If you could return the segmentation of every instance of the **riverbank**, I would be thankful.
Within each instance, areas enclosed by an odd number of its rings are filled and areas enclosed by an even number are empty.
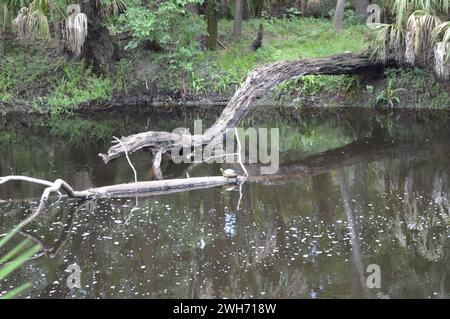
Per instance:
[[[73,298],[123,297],[188,298],[194,293],[199,297],[248,298],[311,298],[311,292],[318,298],[367,298],[357,290],[352,275],[356,258],[365,265],[376,261],[383,265],[383,290],[373,296],[428,298],[446,297],[446,290],[439,295],[433,294],[448,272],[448,219],[446,202],[436,202],[433,198],[448,198],[450,193],[448,158],[449,123],[441,117],[423,120],[416,111],[390,119],[387,139],[370,138],[382,119],[371,111],[321,118],[308,116],[300,121],[281,119],[267,122],[244,121],[247,126],[280,127],[280,173],[290,174],[281,179],[258,183],[244,183],[241,188],[216,188],[141,198],[80,202],[64,198],[51,200],[45,212],[27,230],[50,254],[31,259],[23,272],[16,271],[3,282],[5,287],[16,286],[26,278],[35,284],[22,297]],[[102,113],[89,115],[97,127],[102,122],[116,131],[106,133],[106,140],[87,135],[102,130],[91,127],[77,139],[73,137],[75,123],[62,135],[54,127],[63,123],[59,118],[51,129],[25,130],[22,123],[27,116],[18,117],[14,140],[1,143],[5,134],[0,134],[1,158],[0,175],[26,175],[52,180],[63,178],[77,190],[133,181],[133,173],[125,157],[105,165],[96,154],[109,148],[112,133],[119,136],[150,129],[161,130],[183,126],[192,121],[171,116]],[[0,189],[2,219],[0,234],[5,234],[33,212],[43,188],[28,184],[6,183]],[[166,179],[190,176],[217,176],[225,165],[201,163],[189,169],[189,164],[175,164],[165,161],[163,171]],[[67,258],[75,260],[83,271],[83,280],[92,284],[72,293],[66,287]],[[154,179],[148,153],[136,152],[130,156],[140,182]],[[356,254],[349,232],[351,226],[355,231],[363,255]],[[345,211],[342,198],[351,198],[352,216]],[[19,236],[10,243],[12,247],[24,240]],[[190,285],[190,278],[197,278],[200,285]],[[275,238],[279,251],[272,252]],[[34,116],[29,125],[37,123]],[[258,117],[266,112],[255,112]]]
[[[18,136],[38,136],[44,133],[54,138],[72,142],[81,146],[90,141],[96,141],[109,144],[114,136],[124,136],[140,132],[144,130],[156,130],[171,131],[180,126],[189,128],[193,132],[194,119],[201,118],[205,127],[212,125],[224,108],[217,106],[198,106],[191,108],[180,106],[169,108],[130,107],[115,108],[108,112],[90,112],[71,114],[62,114],[57,117],[46,114],[9,112],[0,117],[0,146],[5,143],[18,143],[22,139]],[[289,123],[294,126],[303,127],[308,120],[321,119],[340,121],[347,123],[350,131],[358,129],[352,126],[355,116],[359,118],[361,113],[370,118],[379,118],[379,126],[392,129],[392,122],[397,122],[397,125],[405,125],[402,121],[411,121],[440,123],[439,127],[445,128],[450,118],[450,113],[447,109],[413,108],[399,108],[392,110],[387,108],[367,109],[362,113],[358,107],[307,107],[300,109],[293,106],[279,105],[259,105],[256,110],[243,121],[242,126],[246,127],[251,123],[257,126],[263,123],[272,123],[274,127],[280,127],[284,123]],[[94,155],[107,149],[104,145],[104,149],[98,148]],[[263,108],[265,112],[257,112]]]
[[[122,58],[117,64],[115,73],[110,73],[100,76],[85,68],[81,61],[71,60],[58,54],[56,43],[44,43],[29,45],[20,44],[12,38],[8,38],[2,54],[2,63],[0,67],[0,112],[47,113],[54,115],[70,112],[83,112],[107,111],[122,107],[145,107],[161,109],[183,106],[189,108],[200,106],[224,106],[250,70],[259,65],[284,60],[319,57],[345,52],[360,52],[366,49],[368,31],[364,25],[347,23],[346,29],[340,33],[335,32],[330,21],[326,19],[303,18],[251,19],[244,22],[244,34],[238,42],[231,38],[232,21],[222,20],[220,24],[219,49],[214,52],[202,50],[192,62],[192,73],[180,78],[178,74],[168,71],[161,58],[165,52],[155,52],[142,46],[134,50],[122,50]],[[450,85],[436,81],[432,75],[419,69],[386,70],[386,78],[362,80],[352,76],[308,76],[283,83],[264,98],[263,104],[291,105],[297,108],[308,107],[339,107],[352,106],[372,108],[392,103],[399,107],[418,108],[446,108],[450,99]],[[263,47],[254,53],[250,47],[261,23],[265,24]],[[120,47],[124,48],[127,43],[118,33],[115,37]]]

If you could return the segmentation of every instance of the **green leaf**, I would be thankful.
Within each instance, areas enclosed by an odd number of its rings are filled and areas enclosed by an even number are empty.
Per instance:
[[[0,265],[3,264],[8,261],[15,257],[20,251],[30,243],[30,240],[28,239],[24,239],[20,244],[15,247],[4,256],[0,259]]]
[[[10,299],[15,297],[19,295],[24,291],[32,286],[33,285],[29,282],[27,282],[23,284],[6,293],[5,295],[1,296],[0,295],[0,299]]]
[[[23,253],[14,260],[4,266],[0,270],[0,280],[3,280],[8,275],[19,267],[24,263],[31,257],[41,249],[41,245],[35,245]]]

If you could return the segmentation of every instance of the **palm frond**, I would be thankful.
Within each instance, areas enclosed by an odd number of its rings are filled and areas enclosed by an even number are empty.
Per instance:
[[[371,58],[381,61],[385,61],[387,59],[388,51],[388,45],[387,45],[392,26],[392,24],[374,23],[369,26],[375,34],[375,38],[373,42],[374,47],[372,51]]]
[[[11,29],[13,20],[17,15],[19,12],[21,8],[26,7],[30,4],[31,0],[0,0],[0,28],[4,29],[6,30]]]
[[[448,62],[450,59],[450,21],[447,21],[442,23],[435,28],[432,32],[432,37],[434,42],[441,42],[444,50],[445,60]]]
[[[36,37],[41,37],[46,39],[50,39],[50,29],[49,24],[48,17],[52,3],[52,1],[48,0],[34,0],[29,7],[29,28],[32,35]]]
[[[31,242],[29,239],[26,239],[20,243],[0,258],[0,281],[4,280],[9,275],[20,267],[26,262],[42,248],[39,244],[30,246]],[[7,292],[0,295],[0,299],[9,299],[15,297],[30,287],[31,287],[31,283],[27,282]],[[17,230],[13,230],[0,240],[0,249],[13,238],[16,233],[17,235]]]
[[[407,26],[406,53],[406,60],[413,65],[416,57],[421,58],[424,63],[433,55],[433,42],[431,34],[436,27],[442,23],[439,17],[431,15],[422,10],[418,10],[413,12],[408,19]]]
[[[88,31],[87,16],[83,13],[80,12],[79,7],[75,5],[74,9],[71,9],[71,6],[68,7],[71,13],[67,18],[65,23],[64,36],[65,41],[67,46],[76,56],[80,55],[85,41],[87,36]]]
[[[103,1],[108,3],[107,4],[103,4],[102,9],[102,15],[106,16],[109,15],[118,15],[122,13],[126,10],[126,6],[125,1],[121,0],[110,0],[108,1]]]
[[[392,12],[396,17],[404,22],[408,19],[409,15],[415,11],[420,10],[432,15],[447,14],[450,7],[449,0],[383,0],[382,5]]]

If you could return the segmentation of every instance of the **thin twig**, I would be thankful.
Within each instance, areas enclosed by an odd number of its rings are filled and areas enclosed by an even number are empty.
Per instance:
[[[28,217],[20,223],[1,240],[0,241],[0,247],[10,239],[23,228],[37,218],[41,213],[45,207],[45,205],[51,193],[57,192],[62,188],[70,197],[79,198],[87,198],[85,192],[77,192],[72,189],[70,185],[68,185],[64,180],[58,179],[50,186],[45,189],[42,195],[38,206],[36,210]]]
[[[203,162],[206,162],[210,160],[210,159],[222,157],[232,156],[236,156],[239,164],[242,169],[244,173],[244,176],[248,177],[249,176],[248,172],[243,163],[242,158],[241,149],[242,149],[237,128],[235,128],[235,132],[237,143],[237,148],[238,148],[236,153],[227,153],[216,155],[211,156],[203,160]]]
[[[53,186],[54,182],[51,182],[46,180],[34,178],[26,176],[14,175],[10,175],[12,176],[8,176],[0,177],[0,185],[10,181],[23,181],[32,183],[49,187]],[[58,194],[60,194],[61,196],[61,194],[58,190]]]
[[[239,184],[239,197],[237,206],[237,210],[238,212],[240,208],[240,204],[243,196],[242,190],[242,187],[244,183],[244,181],[241,181]]]
[[[248,172],[245,167],[242,161],[241,149],[241,145],[239,137],[237,128],[235,128],[235,133],[237,142],[238,150],[238,160],[241,167],[245,174],[245,176],[249,176]]]
[[[121,145],[123,149],[127,160],[134,173],[134,177],[136,184],[138,180],[137,177],[137,173],[135,168],[131,162],[130,158],[129,157],[128,153],[124,145],[121,140],[114,136],[112,137]]]

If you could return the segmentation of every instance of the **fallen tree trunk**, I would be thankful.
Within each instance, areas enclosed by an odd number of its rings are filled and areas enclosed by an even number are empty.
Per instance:
[[[183,191],[203,189],[208,188],[233,184],[236,184],[244,179],[244,177],[229,178],[221,176],[215,177],[199,177],[178,179],[151,181],[114,185],[97,188],[90,190],[93,196],[103,198],[111,198],[145,196],[162,194],[166,194]]]
[[[418,160],[429,159],[429,154],[439,154],[444,158],[449,150],[448,138],[441,136],[437,143],[417,143],[413,141],[402,143],[383,142],[373,138],[366,138],[332,150],[302,160],[289,162],[280,168],[280,172],[276,175],[246,176],[238,176],[234,178],[229,178],[221,176],[213,177],[202,177],[130,183],[107,186],[80,191],[74,191],[64,180],[57,180],[53,182],[22,176],[14,176],[0,177],[0,185],[10,181],[24,181],[47,186],[42,196],[38,207],[35,212],[22,222],[7,236],[1,239],[5,241],[31,222],[42,212],[49,197],[50,193],[61,190],[72,198],[84,199],[101,198],[141,197],[163,194],[235,184],[241,184],[245,181],[267,185],[282,184],[298,180],[332,170],[339,169],[357,164],[392,159],[406,158],[410,160]]]
[[[70,197],[80,199],[105,198],[131,197],[140,196],[145,196],[200,189],[226,185],[235,184],[244,180],[244,177],[229,178],[221,176],[211,177],[202,177],[162,180],[128,183],[106,186],[79,191],[73,190],[71,186],[63,180],[59,179],[54,182],[45,181],[31,178],[24,176],[7,176],[5,177],[0,177],[0,184],[12,181],[24,181],[47,186],[45,194],[45,200],[49,198],[50,193],[55,192],[62,191]]]
[[[59,180],[54,182],[23,176],[10,176],[0,177],[0,185],[12,181],[23,181],[45,186],[52,192],[61,191],[73,198],[83,199],[98,198],[140,197],[184,191],[194,190],[240,183],[244,181],[248,182],[266,184],[282,184],[293,181],[361,163],[366,163],[391,159],[423,160],[428,158],[430,154],[437,154],[444,157],[450,150],[450,146],[447,142],[446,136],[435,139],[434,143],[418,143],[414,141],[397,142],[383,141],[370,137],[355,141],[347,145],[299,160],[286,162],[280,168],[276,175],[239,176],[235,178],[230,178],[221,176],[209,177],[180,178],[176,179],[126,183],[100,187],[75,192],[66,182]],[[250,165],[250,170],[258,170],[260,165]]]
[[[281,82],[297,77],[307,75],[368,75],[380,73],[384,68],[383,64],[374,62],[364,55],[347,53],[321,58],[279,62],[259,67],[250,72],[246,80],[230,101],[216,122],[202,135],[183,134],[164,132],[145,132],[121,138],[122,143],[110,147],[107,154],[99,154],[105,163],[123,156],[125,152],[129,154],[142,149],[149,149],[153,154],[170,152],[173,148],[203,146],[219,140],[230,129],[235,127],[255,106],[255,102]]]
[[[147,196],[151,195],[164,194],[175,192],[198,189],[213,187],[244,182],[245,177],[240,177],[230,178],[222,176],[214,177],[203,177],[179,179],[139,182],[107,186],[79,191],[74,191],[70,185],[61,179],[51,182],[24,176],[8,176],[4,177],[0,177],[0,185],[10,181],[24,181],[47,186],[42,195],[38,206],[34,212],[19,224],[6,236],[0,239],[0,244],[6,242],[25,227],[33,221],[42,213],[51,193],[58,192],[62,189],[69,197],[84,200],[98,198],[111,198]]]

